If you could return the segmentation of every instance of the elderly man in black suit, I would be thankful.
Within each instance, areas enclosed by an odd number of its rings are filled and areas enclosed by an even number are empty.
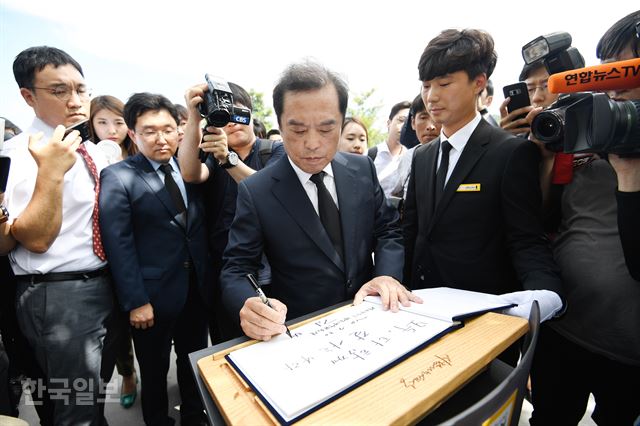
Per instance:
[[[398,310],[398,302],[407,305],[410,300],[420,301],[400,284],[404,251],[397,213],[387,202],[376,176],[375,168],[368,157],[336,152],[347,105],[348,91],[345,83],[336,75],[318,64],[305,63],[289,66],[274,89],[273,102],[287,155],[272,166],[240,182],[236,215],[230,231],[221,280],[224,301],[229,311],[239,316],[242,329],[249,337],[266,340],[285,331],[284,322],[286,315],[293,318],[354,297],[357,304],[366,294],[381,294],[387,308]],[[274,309],[263,304],[247,281],[245,276],[258,270],[263,251],[272,267],[272,283],[264,288]]]

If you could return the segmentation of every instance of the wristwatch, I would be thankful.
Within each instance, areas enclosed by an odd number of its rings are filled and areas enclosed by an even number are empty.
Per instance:
[[[234,167],[239,163],[239,158],[237,154],[233,151],[229,151],[227,155],[226,160],[223,164],[223,162],[218,162],[221,167],[226,169]]]
[[[7,222],[9,218],[9,213],[7,209],[4,205],[0,205],[0,224]]]

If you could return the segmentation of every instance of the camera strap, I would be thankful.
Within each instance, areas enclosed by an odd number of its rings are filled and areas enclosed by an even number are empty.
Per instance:
[[[274,140],[262,139],[257,139],[258,147],[258,153],[262,168],[264,168],[266,164],[272,156],[273,144]]]

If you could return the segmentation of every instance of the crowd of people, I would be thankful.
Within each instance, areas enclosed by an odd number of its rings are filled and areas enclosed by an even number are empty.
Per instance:
[[[171,425],[166,382],[172,346],[176,353],[181,425],[207,424],[188,359],[190,353],[241,335],[265,341],[288,331],[284,322],[349,299],[358,304],[368,295],[380,295],[385,310],[422,302],[410,289],[446,286],[501,295],[505,302],[517,305],[504,313],[528,317],[530,304],[537,300],[543,322],[531,373],[532,425],[577,424],[585,412],[589,393],[595,396],[594,422],[604,425],[625,425],[640,421],[637,387],[640,375],[640,158],[603,153],[573,154],[553,153],[530,132],[533,119],[558,98],[546,87],[549,74],[542,60],[524,66],[519,78],[527,84],[531,105],[508,112],[509,97],[500,105],[500,118],[487,113],[494,92],[490,78],[498,60],[493,39],[486,31],[448,29],[430,41],[418,59],[418,75],[423,87],[414,100],[395,103],[388,116],[387,140],[368,149],[368,130],[362,119],[347,116],[348,86],[338,74],[313,61],[288,65],[272,90],[278,128],[268,130],[253,117],[247,125],[231,122],[219,127],[204,119],[199,108],[209,90],[206,83],[186,89],[183,107],[158,94],[137,92],[124,102],[108,94],[91,98],[80,64],[63,50],[45,46],[31,47],[17,55],[12,68],[19,90],[36,117],[24,132],[7,127],[2,155],[12,159],[6,187],[0,195],[0,251],[3,255],[1,330],[6,356],[0,357],[0,414],[16,416],[22,378],[37,383],[33,396],[42,425],[102,425],[108,422],[104,415],[105,388],[116,366],[122,380],[120,404],[127,409],[135,403],[139,381],[143,418],[146,425]],[[615,23],[601,38],[595,53],[604,63],[640,57],[640,12],[634,12]],[[251,95],[239,84],[229,83],[235,107],[252,109]],[[607,93],[616,101],[640,99],[639,86]],[[270,305],[263,303],[247,280],[247,273],[255,276],[269,298]],[[64,130],[86,119],[89,138]],[[500,355],[507,362],[517,364],[519,351],[516,344]]]

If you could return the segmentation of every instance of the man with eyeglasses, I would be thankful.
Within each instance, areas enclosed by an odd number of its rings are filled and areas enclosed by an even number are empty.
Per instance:
[[[533,109],[547,107],[557,100],[559,95],[548,92],[547,83],[549,75],[542,60],[524,66],[519,77],[519,81],[524,81],[527,85],[528,92],[531,105],[517,109],[509,113],[506,109],[510,99],[505,99],[500,107],[501,118],[500,122],[500,126],[505,130],[516,135],[521,134],[525,134],[530,132],[530,123],[534,117],[529,117],[517,118],[523,114],[529,114]]]
[[[106,157],[91,143],[83,142],[75,130],[65,137],[65,128],[88,118],[90,97],[81,66],[67,52],[51,47],[30,47],[18,54],[13,64],[14,75],[24,99],[34,111],[35,117],[29,129],[5,143],[3,154],[11,157],[12,162],[5,196],[6,208],[10,215],[10,234],[15,241],[9,257],[16,280],[16,312],[20,329],[31,346],[38,364],[45,374],[45,381],[36,383],[36,393],[47,393],[53,404],[53,424],[91,425],[102,423],[103,400],[101,396],[101,364],[105,367],[103,380],[109,381],[114,360],[105,339],[115,306],[109,273],[99,237],[97,201],[99,182],[97,174],[107,164]]]
[[[163,425],[174,424],[168,413],[167,380],[172,339],[177,353],[177,376],[182,402],[180,412],[182,426],[204,424],[203,409],[189,365],[188,353],[207,347],[207,314],[203,301],[208,300],[205,283],[209,283],[211,262],[208,252],[203,203],[198,186],[183,181],[175,155],[178,144],[178,130],[179,116],[174,104],[162,95],[138,92],[129,98],[122,112],[131,137],[138,149],[138,154],[104,169],[101,174],[100,221],[105,251],[110,260],[113,277],[121,309],[129,314],[129,320],[142,380],[142,409],[146,425]]]

